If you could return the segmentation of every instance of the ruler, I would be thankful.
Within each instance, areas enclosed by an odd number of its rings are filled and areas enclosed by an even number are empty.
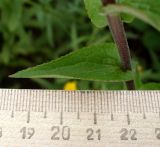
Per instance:
[[[5,89],[0,89],[0,147],[160,147],[160,91],[76,91],[44,90],[27,90]]]

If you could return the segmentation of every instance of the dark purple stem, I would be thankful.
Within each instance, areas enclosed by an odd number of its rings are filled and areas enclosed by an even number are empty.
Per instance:
[[[107,16],[108,21],[110,30],[112,33],[113,38],[115,42],[117,45],[119,52],[119,53],[121,60],[122,68],[125,70],[132,70],[131,61],[130,53],[128,44],[124,28],[123,23],[119,15],[115,14],[111,14]],[[134,80],[130,80],[132,81],[127,81],[126,84],[128,90],[135,90],[135,85]],[[103,5],[106,6],[108,4],[114,4],[115,2],[115,0],[102,0]]]

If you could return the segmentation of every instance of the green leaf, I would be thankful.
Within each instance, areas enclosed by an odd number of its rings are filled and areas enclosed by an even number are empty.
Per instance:
[[[160,83],[150,83],[146,84],[143,84],[141,88],[141,90],[160,90]]]
[[[106,16],[107,15],[111,13],[120,13],[124,22],[130,22],[132,21],[134,17],[136,17],[142,20],[151,25],[155,28],[160,31],[160,1],[158,0],[118,0],[117,3],[118,4],[110,4],[104,8],[105,14],[106,15],[103,15],[102,8],[102,4],[101,0],[84,0],[86,8],[88,12],[89,17],[90,17],[92,22],[98,27],[104,27],[107,25],[107,21]]]
[[[103,15],[102,8],[103,6],[101,0],[84,0],[86,9],[88,13],[88,15],[92,22],[96,27],[101,28],[107,26],[107,20],[105,15]],[[133,21],[134,17],[128,14],[123,14],[125,13],[121,14],[122,18],[124,22],[129,23]]]
[[[101,27],[105,27],[107,25],[107,21],[106,17],[101,14],[102,12],[102,4],[101,0],[84,0],[85,5],[88,15],[91,20],[94,25],[95,23],[95,26],[101,28]]]
[[[119,0],[119,3],[121,4],[113,4],[109,5],[104,8],[105,14],[106,15],[113,13],[124,13],[129,14],[138,18],[153,26],[155,28],[160,31],[160,1],[158,0]]]
[[[127,81],[132,79],[132,72],[130,71],[123,71],[120,66],[120,61],[118,53],[116,46],[112,43],[108,43],[110,44],[104,44],[87,47],[80,49],[76,51],[51,62],[44,64],[31,68],[18,72],[10,77],[21,78],[60,78],[79,79],[85,80],[102,81],[106,81],[110,82],[117,81]]]

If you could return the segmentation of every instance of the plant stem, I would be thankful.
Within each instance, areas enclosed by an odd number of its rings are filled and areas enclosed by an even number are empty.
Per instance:
[[[113,38],[115,42],[117,45],[119,52],[119,53],[121,60],[122,68],[125,70],[132,70],[131,61],[130,53],[128,44],[124,28],[123,23],[119,15],[117,14],[111,14],[107,16],[108,21],[110,30],[112,33]],[[130,80],[132,81],[126,81],[126,85],[128,90],[135,90],[135,85],[134,80]],[[106,5],[115,3],[115,0],[102,0],[103,5],[106,6]]]

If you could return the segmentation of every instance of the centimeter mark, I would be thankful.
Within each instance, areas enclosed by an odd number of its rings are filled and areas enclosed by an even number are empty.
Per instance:
[[[79,119],[79,112],[94,112],[94,123],[96,123],[96,113],[111,113],[111,120],[115,120],[112,115],[114,113],[126,113],[127,115],[128,125],[130,122],[129,113],[142,113],[145,120],[147,112],[158,113],[160,114],[160,91],[95,91],[73,91],[51,90],[28,90],[6,89],[0,89],[0,110],[23,111],[28,112],[28,122],[29,118],[30,111],[37,112],[44,112],[44,117],[47,117],[47,112],[61,112],[63,116],[63,112],[78,112],[77,116]],[[62,122],[63,124],[63,119]]]

